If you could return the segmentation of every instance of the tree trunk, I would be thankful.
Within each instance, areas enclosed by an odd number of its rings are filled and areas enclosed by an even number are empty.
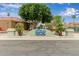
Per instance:
[[[62,32],[57,33],[60,35],[58,36],[62,36]]]
[[[18,31],[18,35],[21,36],[24,34],[20,31]]]

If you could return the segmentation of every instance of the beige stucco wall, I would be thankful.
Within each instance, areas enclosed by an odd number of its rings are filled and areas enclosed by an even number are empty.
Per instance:
[[[12,18],[6,17],[8,18],[4,17],[6,18],[0,18],[0,27],[2,27],[6,29],[10,28],[14,28],[17,21],[17,19],[16,18]]]
[[[0,26],[4,28],[11,28],[11,21],[6,21],[0,20]]]

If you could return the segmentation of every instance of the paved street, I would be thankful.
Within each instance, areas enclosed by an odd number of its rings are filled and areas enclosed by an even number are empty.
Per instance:
[[[65,56],[63,55],[67,56],[71,56],[74,55],[74,56],[78,55],[79,57],[79,40],[0,40],[0,55],[5,56],[3,55],[8,56]]]
[[[0,36],[0,55],[3,56],[77,56],[78,55],[79,57],[79,34],[76,33],[76,34],[68,36],[54,36],[56,35],[48,36],[32,36],[28,35],[24,36],[16,36],[12,35],[8,34],[10,35],[7,34],[7,35],[4,33],[3,32]]]

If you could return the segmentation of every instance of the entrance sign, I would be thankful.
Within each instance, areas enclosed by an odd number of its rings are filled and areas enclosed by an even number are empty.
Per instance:
[[[44,29],[36,29],[35,34],[38,36],[45,36],[46,34],[46,30]]]

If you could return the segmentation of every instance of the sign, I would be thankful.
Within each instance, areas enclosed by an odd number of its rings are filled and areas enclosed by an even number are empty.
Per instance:
[[[46,34],[46,30],[44,29],[36,29],[35,34],[38,36],[45,36]]]

